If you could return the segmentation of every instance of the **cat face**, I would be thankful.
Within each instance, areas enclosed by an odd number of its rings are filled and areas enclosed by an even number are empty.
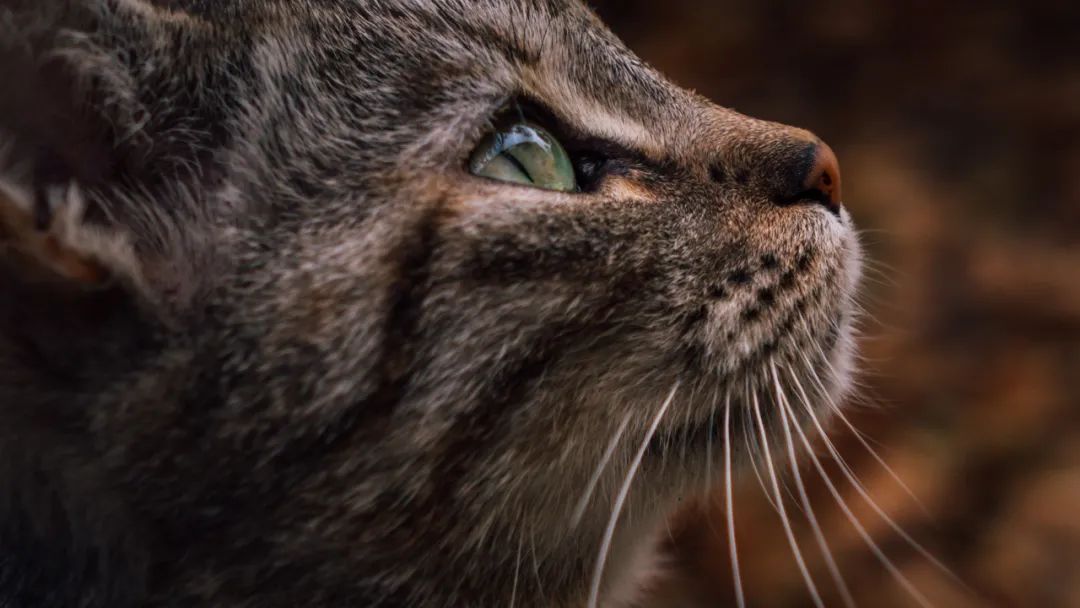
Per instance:
[[[113,322],[154,337],[125,344],[107,367],[82,346],[75,391],[95,406],[77,416],[88,462],[158,557],[170,563],[146,583],[150,593],[234,603],[371,601],[382,597],[418,606],[505,604],[512,588],[530,601],[583,602],[594,579],[600,546],[630,547],[636,530],[619,518],[616,504],[633,512],[637,529],[666,513],[674,498],[718,471],[724,428],[751,428],[752,444],[731,444],[736,457],[775,441],[789,421],[802,424],[845,389],[859,250],[849,215],[839,204],[839,175],[831,150],[806,131],[748,118],[679,89],[648,68],[576,2],[351,2],[244,5],[123,0],[55,14],[30,6],[11,13],[41,25],[32,46],[70,50],[60,73],[87,71],[94,86],[69,93],[105,125],[85,139],[104,142],[108,170],[62,152],[65,134],[4,125],[19,163],[43,164],[35,154],[19,157],[21,141],[44,141],[60,171],[7,171],[7,208],[40,211],[29,193],[62,184],[67,198],[46,200],[46,211],[78,202],[82,213],[63,224],[71,235],[92,228],[102,240],[72,241],[72,250],[116,276],[108,291],[132,313]],[[576,188],[562,192],[475,175],[469,160],[495,130],[525,122],[545,129],[566,151]],[[602,579],[608,594],[625,559],[616,550]],[[536,577],[514,577],[524,546],[533,556]],[[47,372],[21,364],[45,396]]]

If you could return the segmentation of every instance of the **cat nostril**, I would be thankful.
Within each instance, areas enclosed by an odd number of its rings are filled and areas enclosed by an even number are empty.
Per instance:
[[[821,204],[834,214],[839,214],[841,203],[841,177],[838,161],[833,150],[826,144],[822,142],[810,145],[801,156],[802,160],[799,164],[799,168],[791,175],[793,179],[788,188],[788,192],[779,197],[778,201],[782,206],[804,202],[811,203],[816,202]]]
[[[817,145],[814,162],[804,184],[804,189],[811,192],[817,191],[821,193],[820,201],[834,213],[838,213],[841,202],[841,178],[838,161],[830,146],[822,142]]]

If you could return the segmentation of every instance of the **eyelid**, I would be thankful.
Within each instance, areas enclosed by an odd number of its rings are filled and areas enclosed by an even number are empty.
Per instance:
[[[533,122],[549,132],[560,144],[569,158],[574,170],[577,184],[577,192],[590,193],[595,192],[607,176],[620,170],[624,173],[634,166],[644,169],[657,168],[660,164],[648,158],[642,153],[628,148],[618,143],[586,132],[569,121],[565,120],[547,105],[527,95],[519,95],[503,103],[500,109],[486,122],[488,134],[518,122]],[[482,134],[478,142],[484,140]]]
[[[546,105],[531,98],[526,97],[514,100],[509,107],[516,110],[524,117],[543,126],[556,137],[577,165],[579,161],[589,157],[606,161],[614,161],[623,166],[635,166],[660,172],[665,162],[651,157],[639,150],[634,149],[618,142],[589,133],[563,118],[560,114]]]

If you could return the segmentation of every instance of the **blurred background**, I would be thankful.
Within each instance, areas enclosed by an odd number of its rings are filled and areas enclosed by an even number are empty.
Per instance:
[[[855,218],[872,261],[862,301],[871,315],[864,321],[862,395],[851,409],[853,421],[918,498],[915,502],[842,424],[834,428],[838,446],[876,502],[909,534],[956,573],[968,588],[957,585],[887,525],[832,466],[833,477],[853,511],[897,568],[936,607],[1080,607],[1080,2],[909,1],[596,0],[596,9],[631,48],[678,83],[746,114],[810,128],[831,144],[841,160],[845,203]],[[739,485],[735,507],[742,575],[750,607],[812,606],[776,516],[752,474]],[[671,532],[681,575],[656,590],[674,607],[735,605],[721,499],[690,507]],[[815,510],[858,606],[881,607],[918,605],[866,546],[811,468],[803,468]],[[795,500],[788,500],[797,535],[827,606],[843,606]]]

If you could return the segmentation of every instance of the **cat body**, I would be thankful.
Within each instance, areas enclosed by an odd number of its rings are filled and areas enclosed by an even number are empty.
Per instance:
[[[650,561],[648,540],[680,496],[700,493],[719,469],[719,420],[776,433],[782,423],[771,386],[820,378],[830,399],[844,391],[850,356],[851,298],[859,271],[859,250],[828,149],[808,132],[747,118],[673,86],[631,54],[584,6],[565,0],[288,1],[4,0],[0,5],[0,76],[17,86],[0,94],[0,315],[0,606],[582,606],[595,594],[610,606],[634,584],[636,565]],[[469,176],[465,159],[498,118],[509,111],[551,123],[579,164],[581,191],[555,192]],[[766,405],[763,420],[751,417],[752,397]]]

